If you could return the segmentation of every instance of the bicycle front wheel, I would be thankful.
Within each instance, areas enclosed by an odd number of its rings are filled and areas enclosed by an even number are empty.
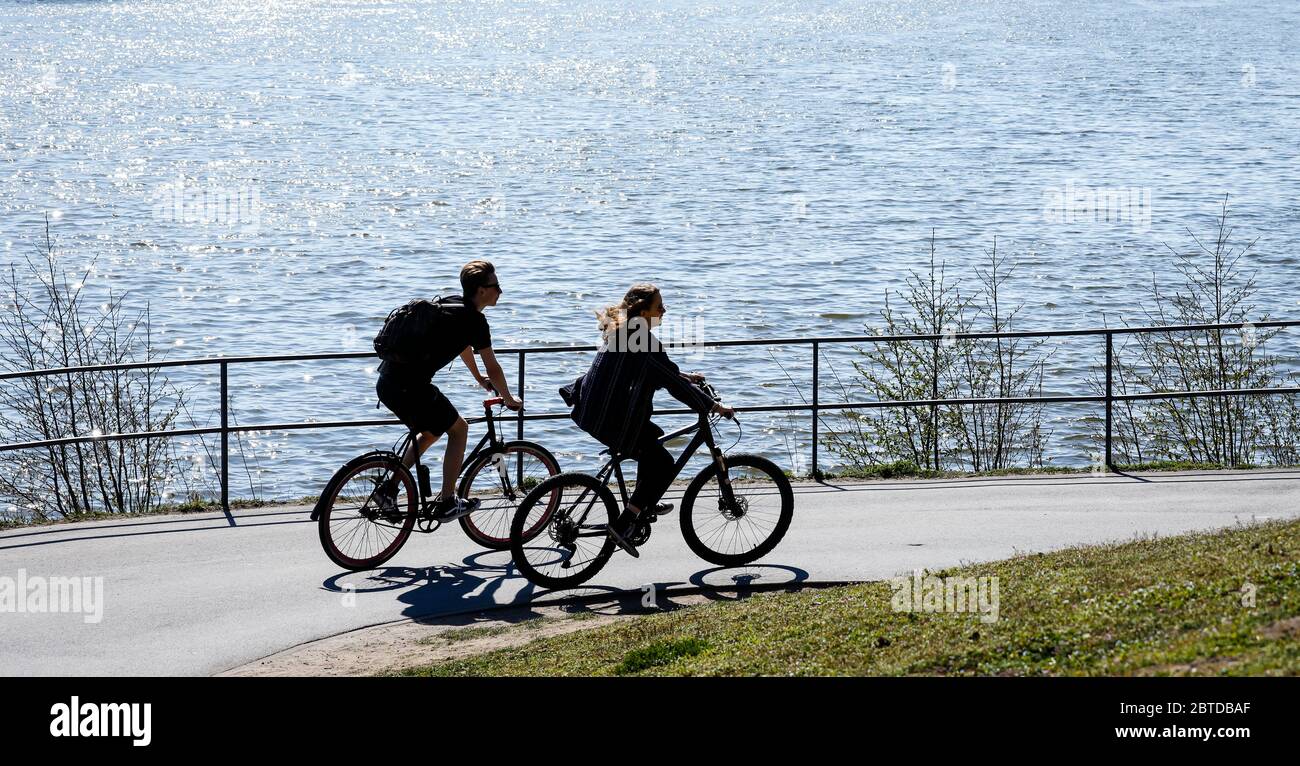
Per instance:
[[[540,445],[526,441],[511,441],[503,444],[503,450],[486,453],[475,459],[465,472],[459,487],[460,497],[480,499],[480,508],[473,513],[460,518],[459,523],[467,536],[480,545],[493,550],[507,550],[510,546],[510,526],[519,505],[527,492],[549,477],[559,474],[558,462],[550,452]],[[554,504],[548,501],[536,515],[534,526],[524,530],[524,540],[529,541],[541,532],[549,518],[548,510],[554,510]]]
[[[531,583],[551,589],[573,588],[589,580],[604,566],[614,551],[616,544],[606,531],[619,511],[608,487],[593,476],[581,473],[562,473],[543,481],[529,492],[520,503],[511,525],[510,546],[514,563]],[[532,539],[526,536],[528,531],[541,527]]]
[[[683,495],[680,520],[683,536],[691,550],[706,561],[723,566],[737,566],[755,561],[773,550],[788,530],[793,513],[793,492],[789,479],[777,465],[759,455],[742,454],[726,457],[727,473],[726,480],[731,486],[733,501],[726,501],[717,464],[711,464],[695,477]]]
[[[321,544],[327,555],[334,563],[349,570],[358,571],[378,567],[396,554],[408,538],[416,520],[417,493],[413,476],[394,453],[375,453],[358,457],[341,468],[328,485],[327,495],[319,505],[318,531]],[[392,477],[396,478],[398,493],[391,503],[382,498],[377,488]]]

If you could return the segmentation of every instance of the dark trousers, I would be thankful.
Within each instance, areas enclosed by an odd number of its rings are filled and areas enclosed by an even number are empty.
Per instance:
[[[650,509],[660,501],[670,485],[673,478],[674,458],[658,440],[661,430],[648,425],[641,429],[641,436],[633,452],[637,462],[637,481],[629,503],[642,510]]]

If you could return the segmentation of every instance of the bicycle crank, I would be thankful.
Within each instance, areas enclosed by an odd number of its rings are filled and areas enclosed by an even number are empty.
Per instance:
[[[651,532],[651,525],[658,519],[657,515],[651,513],[648,517],[640,521],[627,538],[628,542],[637,547],[642,545],[649,539]]]

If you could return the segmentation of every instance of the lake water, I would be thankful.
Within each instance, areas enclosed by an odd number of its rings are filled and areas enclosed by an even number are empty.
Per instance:
[[[876,321],[885,294],[926,263],[932,229],[939,257],[968,288],[994,237],[1018,268],[1003,296],[1024,304],[1020,328],[1096,327],[1106,315],[1138,318],[1144,283],[1173,280],[1171,252],[1193,246],[1185,228],[1208,237],[1225,193],[1239,237],[1259,240],[1243,265],[1258,270],[1257,314],[1298,317],[1300,210],[1300,5],[1293,2],[811,2],[807,3],[339,2],[0,2],[0,266],[19,262],[40,243],[47,214],[66,265],[96,261],[86,289],[127,291],[129,305],[152,310],[155,332],[169,357],[365,350],[387,310],[412,297],[455,291],[458,266],[475,257],[495,261],[505,294],[489,315],[497,348],[594,341],[593,310],[616,300],[636,280],[660,283],[673,321],[705,339],[857,334]],[[237,368],[231,372],[236,420],[247,424],[374,417],[373,362],[353,361]],[[271,497],[311,494],[347,456],[396,438],[400,429],[260,433],[243,439],[234,489]],[[803,396],[774,362],[778,358],[797,382],[808,379],[808,350],[759,348],[688,356],[682,364],[712,376],[733,404],[798,403]],[[756,414],[746,419],[745,445],[790,466],[809,450],[804,420]],[[1102,349],[1094,338],[1054,343],[1046,393],[1078,393]],[[1086,465],[1091,444],[1083,421],[1096,407],[1048,409],[1053,462]],[[585,355],[530,360],[526,399],[534,411],[558,411],[555,386],[585,366]],[[595,444],[561,421],[528,428],[570,467],[591,467]],[[213,374],[177,373],[196,423],[215,424]],[[1115,215],[1053,210],[1066,194],[1119,200]],[[462,371],[439,376],[467,416],[477,395]],[[851,376],[850,352],[831,352],[825,364]]]

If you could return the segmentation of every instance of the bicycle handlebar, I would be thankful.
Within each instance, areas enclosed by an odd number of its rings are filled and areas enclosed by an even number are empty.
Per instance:
[[[715,403],[721,405],[723,399],[714,386],[708,382],[703,374],[695,373],[699,377],[699,381],[694,381],[695,385],[700,388],[713,399]],[[734,412],[729,419],[734,421],[738,420]]]

